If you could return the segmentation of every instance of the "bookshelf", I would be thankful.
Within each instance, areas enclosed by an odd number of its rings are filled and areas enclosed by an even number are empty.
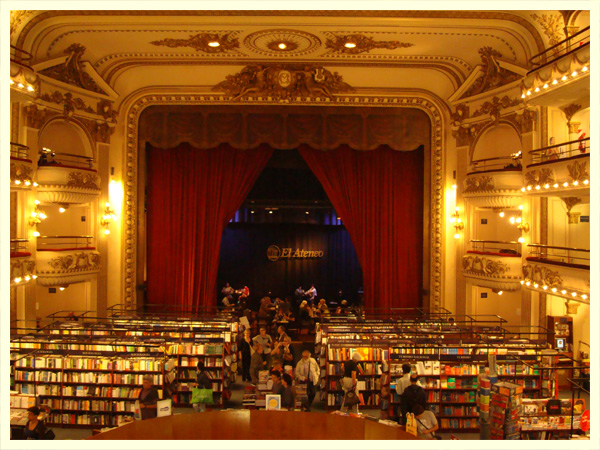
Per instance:
[[[573,377],[573,318],[569,316],[547,316],[548,342],[558,353],[558,359],[555,364],[560,368],[557,369],[558,385],[560,389],[570,389],[570,385],[567,379]]]

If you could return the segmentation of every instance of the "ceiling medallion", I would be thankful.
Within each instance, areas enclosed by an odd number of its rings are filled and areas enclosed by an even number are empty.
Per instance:
[[[320,48],[322,44],[320,39],[315,35],[302,31],[289,29],[271,29],[267,30],[263,30],[249,34],[244,40],[244,45],[250,50],[264,56],[280,57],[299,56],[310,54]]]
[[[372,38],[361,34],[352,34],[348,35],[333,35],[333,39],[327,39],[325,46],[333,52],[352,54],[357,54],[370,51],[376,48],[394,50],[392,49],[411,47],[415,45],[411,43],[404,43],[397,41],[376,41]]]
[[[212,91],[222,91],[233,97],[232,100],[239,100],[243,97],[270,97],[275,100],[286,101],[298,97],[310,97],[333,98],[334,94],[350,92],[355,90],[342,80],[341,76],[337,72],[333,73],[320,66],[312,65],[282,65],[278,64],[269,66],[259,65],[246,67],[236,74],[227,76],[226,80],[213,87]]]
[[[173,48],[182,47],[191,47],[197,51],[201,51],[207,53],[222,53],[239,48],[239,42],[237,38],[231,37],[231,33],[224,34],[220,35],[216,33],[200,33],[195,35],[190,35],[189,39],[174,39],[168,38],[161,40],[149,42],[153,45],[160,46],[165,46]]]

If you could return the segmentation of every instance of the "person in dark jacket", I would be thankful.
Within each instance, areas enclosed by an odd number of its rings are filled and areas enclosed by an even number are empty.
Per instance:
[[[410,377],[410,386],[406,387],[400,398],[400,405],[402,414],[402,418],[405,418],[407,413],[412,412],[414,408],[417,404],[422,405],[424,409],[427,409],[426,394],[424,389],[418,385],[418,376],[416,373],[412,373]],[[401,419],[399,423],[403,423]]]
[[[149,419],[157,417],[157,411],[158,393],[157,389],[153,385],[153,378],[150,374],[143,377],[142,384],[143,388],[139,395],[138,399],[140,404],[141,414],[143,420]]]
[[[212,389],[212,381],[208,374],[205,370],[204,362],[200,361],[197,364],[197,368],[196,379],[197,387],[203,389]],[[194,403],[193,406],[196,412],[206,412],[206,403]]]
[[[251,357],[251,348],[253,344],[250,335],[250,330],[246,330],[243,337],[240,342],[239,349],[239,355],[242,365],[242,381],[251,381],[250,371]]]
[[[282,376],[280,371],[276,370],[271,370],[270,375],[271,373],[271,377],[273,384],[272,383],[271,393],[275,395],[283,395],[285,389],[283,385],[282,386],[281,378]]]
[[[281,407],[290,410],[294,409],[295,405],[295,396],[294,391],[292,385],[292,379],[290,375],[286,373],[284,373],[281,378],[284,390],[281,396]]]
[[[24,439],[31,440],[44,440],[46,432],[46,428],[43,422],[38,419],[38,417],[40,414],[40,409],[34,406],[27,409],[28,413],[28,421],[25,427],[24,432]]]

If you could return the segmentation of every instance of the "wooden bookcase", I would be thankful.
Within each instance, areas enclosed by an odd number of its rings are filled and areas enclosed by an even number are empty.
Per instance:
[[[548,342],[552,347],[558,351],[558,357],[557,366],[562,367],[557,369],[558,383],[558,387],[562,389],[570,389],[570,385],[567,379],[573,377],[573,337],[573,318],[569,316],[547,316]],[[558,348],[557,343],[560,340],[564,340],[564,349]]]

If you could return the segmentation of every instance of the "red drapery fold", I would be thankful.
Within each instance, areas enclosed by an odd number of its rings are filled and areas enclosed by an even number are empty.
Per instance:
[[[322,151],[303,145],[298,149],[323,186],[329,198],[349,232],[363,271],[365,308],[421,307],[423,260],[423,148],[411,152],[395,151],[384,145],[373,151],[356,151],[345,145],[334,150]]]
[[[222,234],[228,222],[239,208],[274,151],[271,147],[264,145],[252,150],[238,150],[225,143],[213,149],[197,149],[185,143],[176,148],[170,149],[149,148],[147,155],[147,302],[151,304],[164,304],[175,305],[183,310],[215,305],[216,283]]]

